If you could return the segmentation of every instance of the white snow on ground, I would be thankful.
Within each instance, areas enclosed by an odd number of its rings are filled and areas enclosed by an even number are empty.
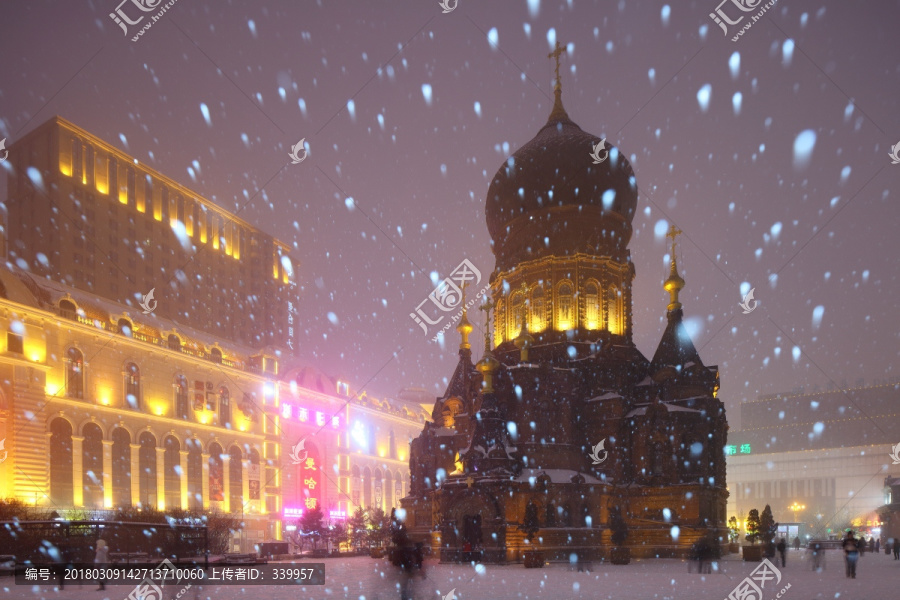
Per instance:
[[[637,560],[626,566],[595,563],[591,573],[572,572],[566,564],[553,564],[542,569],[526,569],[520,564],[504,566],[441,565],[430,562],[426,565],[427,579],[414,579],[414,597],[418,600],[439,600],[454,588],[458,600],[550,599],[681,600],[727,600],[729,593],[758,565],[743,562],[733,554],[718,563],[718,570],[706,575],[688,573],[687,561],[672,559]],[[805,550],[789,552],[780,585],[765,584],[763,600],[772,600],[789,583],[791,587],[781,596],[782,600],[838,599],[845,600],[884,600],[896,598],[900,575],[900,562],[887,555],[866,553],[860,560],[857,579],[845,578],[842,554],[829,551],[824,572],[812,572]],[[385,561],[362,557],[338,560],[325,559],[327,586],[208,586],[191,588],[177,600],[295,600],[316,599],[391,600],[398,598],[396,570]],[[15,586],[10,577],[0,578],[0,599],[63,600],[126,600],[133,587],[120,585],[108,586],[105,592],[95,592],[96,586],[68,587],[61,591],[45,587]],[[165,590],[165,600],[174,600],[182,587],[169,586]]]

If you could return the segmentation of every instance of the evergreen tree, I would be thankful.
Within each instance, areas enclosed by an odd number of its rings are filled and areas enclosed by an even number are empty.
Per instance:
[[[366,513],[362,507],[358,507],[347,523],[350,539],[351,546],[358,549],[367,541],[368,534],[367,527],[367,518]]]
[[[323,537],[325,530],[322,522],[324,517],[322,509],[317,504],[317,506],[304,512],[299,522],[299,528],[313,543],[313,549],[316,549],[318,540]]]
[[[619,546],[623,545],[628,536],[628,528],[627,523],[621,514],[621,510],[618,506],[614,506],[609,511],[608,524],[612,534],[612,541],[615,546]]]
[[[529,501],[526,507],[522,523],[519,527],[520,530],[524,532],[527,540],[531,542],[539,530],[540,529],[540,525],[537,506]]]
[[[750,510],[747,520],[747,532],[745,536],[745,539],[754,545],[760,536],[760,518],[758,510],[754,508]]]
[[[367,514],[368,520],[368,528],[370,541],[370,545],[375,545],[377,548],[383,546],[390,537],[391,527],[390,519],[381,508],[375,508],[369,510]]]
[[[760,517],[760,528],[759,526],[760,537],[766,544],[770,544],[777,534],[778,524],[774,519],[770,506],[767,503]]]

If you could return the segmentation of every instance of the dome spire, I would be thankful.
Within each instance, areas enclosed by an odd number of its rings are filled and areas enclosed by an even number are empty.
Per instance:
[[[562,92],[560,74],[560,58],[561,54],[567,52],[566,47],[561,47],[557,38],[554,52],[549,53],[547,58],[555,58],[554,106],[548,119],[548,123],[566,120],[570,120],[562,104],[561,95]]]
[[[676,260],[675,247],[675,240],[678,235],[684,233],[673,224],[665,237],[672,239],[672,243],[670,269],[669,277],[664,281],[664,289],[670,293],[670,302],[667,308],[671,311],[682,309],[682,304],[679,302],[678,295],[681,289],[685,286],[685,282],[678,273]]]
[[[472,347],[469,342],[469,334],[473,331],[473,327],[467,319],[466,295],[466,288],[468,285],[468,281],[464,281],[461,288],[462,294],[461,293],[462,315],[460,321],[456,328],[461,335],[461,342],[459,347],[460,351],[468,350]]]

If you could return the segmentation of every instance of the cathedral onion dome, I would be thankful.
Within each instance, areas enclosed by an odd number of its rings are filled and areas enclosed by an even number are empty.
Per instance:
[[[631,223],[636,209],[638,194],[633,169],[623,154],[607,142],[597,155],[605,159],[597,165],[591,156],[594,146],[602,139],[584,131],[568,117],[562,105],[561,91],[556,89],[554,107],[548,121],[535,137],[515,152],[497,172],[489,187],[486,205],[486,220],[499,270],[506,271],[521,262],[551,255],[560,256],[582,253],[603,256],[616,256],[626,248],[632,233]]]

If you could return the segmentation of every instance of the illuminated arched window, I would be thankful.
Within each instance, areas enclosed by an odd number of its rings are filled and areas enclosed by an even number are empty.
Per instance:
[[[221,386],[218,391],[219,419],[219,424],[223,426],[230,426],[231,419],[230,393],[227,387]]]
[[[124,379],[124,388],[125,406],[137,410],[141,408],[141,377],[139,367],[133,363],[128,363],[125,368]]]
[[[494,312],[494,346],[501,344],[505,338],[505,304],[502,299],[498,299]]]
[[[175,399],[175,413],[177,418],[188,420],[188,410],[189,405],[188,390],[188,379],[183,375],[176,375],[173,383]]]
[[[81,431],[84,438],[82,442],[82,472],[83,494],[83,505],[88,508],[103,508],[104,493],[103,484],[104,477],[103,466],[103,434],[101,428],[96,423],[87,423]]]
[[[518,336],[522,327],[524,320],[524,294],[521,292],[516,292],[511,295],[508,316],[508,338],[512,339]]]
[[[612,286],[609,290],[608,295],[608,329],[612,334],[624,334],[623,326],[622,293],[616,286]]]
[[[576,326],[573,285],[570,282],[566,281],[559,285],[557,292],[557,329],[561,331],[572,329]]]
[[[74,347],[67,350],[65,368],[66,380],[65,384],[66,397],[83,399],[84,385],[84,357],[81,351]]]
[[[157,442],[156,438],[152,433],[145,431],[139,435],[139,501],[141,506],[145,508],[158,508],[157,500],[158,490],[156,446]]]
[[[592,330],[599,329],[602,324],[599,288],[595,282],[591,281],[585,287],[585,325],[587,329]]]
[[[531,298],[530,311],[529,330],[533,332],[539,332],[543,331],[545,327],[544,318],[544,291],[542,286],[538,285],[533,289]]]
[[[180,444],[176,438],[170,435],[164,439],[164,499],[166,508],[181,508],[181,476],[187,475],[181,472],[180,459],[180,452],[181,448]]]
[[[50,479],[50,501],[57,506],[72,506],[74,494],[73,483],[72,428],[69,422],[61,418],[55,418],[50,425],[49,461]]]

